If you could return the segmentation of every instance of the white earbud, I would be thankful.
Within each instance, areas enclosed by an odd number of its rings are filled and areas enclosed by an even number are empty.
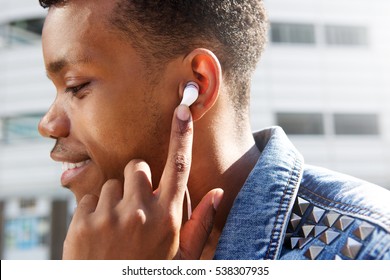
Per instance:
[[[188,107],[192,105],[197,99],[199,94],[199,86],[194,82],[188,82],[186,86],[183,93],[183,98],[180,104],[183,104],[188,106]]]

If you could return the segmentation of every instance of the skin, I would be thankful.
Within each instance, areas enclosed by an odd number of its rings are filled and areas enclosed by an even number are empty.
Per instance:
[[[222,71],[218,59],[208,49],[196,49],[172,60],[154,75],[160,78],[152,83],[151,71],[133,47],[130,39],[125,39],[107,27],[106,21],[113,7],[113,1],[77,1],[66,6],[50,9],[43,31],[43,53],[48,76],[57,89],[56,99],[40,123],[39,130],[42,135],[56,139],[56,144],[50,155],[55,161],[76,163],[83,162],[83,166],[63,172],[61,183],[73,192],[78,204],[64,244],[64,259],[133,259],[212,258],[220,235],[231,207],[236,196],[260,154],[255,146],[248,120],[243,120],[240,125],[241,131],[237,133],[234,111],[228,96],[228,87],[224,84]],[[190,110],[185,106],[179,106],[183,90],[187,81],[196,81],[200,87],[200,96]],[[189,222],[182,210],[186,185],[189,190],[194,211]]]

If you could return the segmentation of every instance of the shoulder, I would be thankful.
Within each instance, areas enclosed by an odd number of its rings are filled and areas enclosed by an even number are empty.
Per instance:
[[[386,259],[390,258],[390,191],[378,186],[359,179],[322,168],[310,166],[305,166],[297,197],[290,217],[283,250],[281,258],[296,259]]]
[[[342,213],[365,219],[381,226],[390,232],[390,191],[384,188],[356,178],[326,169],[307,165],[305,168],[299,190],[299,195],[305,197],[311,201],[326,208],[338,211]]]

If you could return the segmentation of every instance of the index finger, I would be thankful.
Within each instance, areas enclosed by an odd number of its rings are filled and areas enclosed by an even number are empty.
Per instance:
[[[159,187],[161,194],[161,199],[165,201],[168,204],[177,202],[181,207],[184,197],[184,193],[187,185],[191,164],[192,157],[193,125],[191,112],[186,105],[179,105],[176,109],[173,116],[171,133],[167,161],[161,178]]]

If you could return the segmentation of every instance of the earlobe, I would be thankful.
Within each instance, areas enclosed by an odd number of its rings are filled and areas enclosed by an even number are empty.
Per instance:
[[[195,103],[191,107],[192,114],[195,121],[201,118],[207,111],[213,107],[218,98],[220,88],[221,76],[222,76],[220,63],[217,57],[209,50],[200,48],[194,50],[186,56],[185,62],[191,67],[192,77],[188,80],[192,80],[198,84],[199,88],[199,96]]]

